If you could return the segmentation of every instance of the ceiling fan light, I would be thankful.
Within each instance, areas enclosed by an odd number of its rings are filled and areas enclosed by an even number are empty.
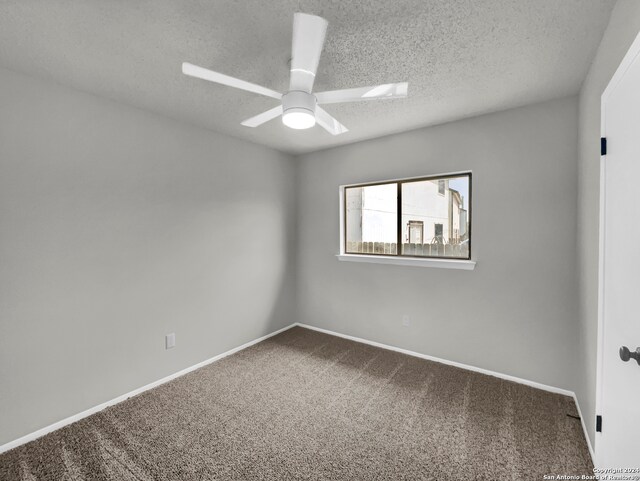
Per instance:
[[[298,130],[311,128],[315,125],[316,121],[314,114],[309,110],[302,108],[290,108],[283,113],[282,120],[287,127]]]

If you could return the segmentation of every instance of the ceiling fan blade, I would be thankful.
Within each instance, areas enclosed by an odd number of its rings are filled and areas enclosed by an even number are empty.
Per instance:
[[[242,122],[241,125],[248,127],[256,127],[273,119],[281,115],[283,111],[282,105],[278,106],[248,119]]]
[[[228,86],[233,87],[273,98],[278,99],[282,99],[282,94],[270,89],[232,77],[185,62],[182,65],[182,72],[186,75],[206,80]]]
[[[408,82],[385,84],[376,86],[337,90],[321,92],[315,94],[318,104],[326,104],[369,100],[376,99],[406,98],[408,94]]]
[[[348,132],[348,130],[345,126],[340,123],[321,107],[317,106],[315,113],[317,123],[326,130],[333,135],[339,135]]]
[[[291,68],[290,90],[297,90],[311,93],[325,38],[328,22],[323,18],[317,16],[301,13],[295,13],[293,27],[292,53]]]

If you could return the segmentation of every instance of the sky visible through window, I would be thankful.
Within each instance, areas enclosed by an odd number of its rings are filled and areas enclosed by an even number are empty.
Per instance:
[[[468,211],[468,203],[469,199],[468,188],[469,182],[467,176],[462,177],[451,178],[449,181],[449,188],[458,191],[462,195],[464,200],[463,204],[463,208]]]

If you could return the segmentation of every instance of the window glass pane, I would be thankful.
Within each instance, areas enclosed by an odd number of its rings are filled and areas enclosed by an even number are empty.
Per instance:
[[[468,175],[440,179],[402,182],[401,186],[402,190],[402,255],[415,256],[469,258],[469,203],[470,179]]]
[[[359,187],[349,187],[345,189],[346,215],[346,253],[397,254],[397,183],[380,185]]]

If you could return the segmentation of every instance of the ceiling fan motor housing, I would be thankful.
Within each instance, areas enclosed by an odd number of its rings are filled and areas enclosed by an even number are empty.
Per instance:
[[[283,114],[297,112],[304,113],[313,115],[315,118],[315,113],[317,101],[315,96],[307,92],[301,91],[290,91],[282,96]]]

